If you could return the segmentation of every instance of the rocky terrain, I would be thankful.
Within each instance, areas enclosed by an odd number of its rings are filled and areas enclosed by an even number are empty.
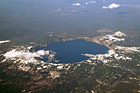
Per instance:
[[[34,47],[28,45],[24,46],[15,46],[0,55],[0,92],[7,92],[11,91],[16,92],[48,92],[59,93],[65,92],[65,93],[69,92],[74,93],[109,93],[107,92],[114,93],[119,93],[140,92],[140,56],[140,47],[130,47],[120,46],[119,44],[126,42],[127,35],[120,31],[114,32],[116,33],[90,38],[92,37],[80,37],[65,39],[62,40],[64,41],[76,39],[82,39],[86,40],[90,42],[94,42],[107,46],[109,49],[108,53],[104,54],[99,54],[95,55],[91,54],[81,54],[89,57],[89,59],[77,63],[65,64],[51,63],[52,60],[55,60],[55,52],[50,50],[46,51],[42,50],[36,51],[30,51],[30,49]],[[48,57],[47,58],[48,62],[44,62],[37,59],[42,57],[44,56]]]

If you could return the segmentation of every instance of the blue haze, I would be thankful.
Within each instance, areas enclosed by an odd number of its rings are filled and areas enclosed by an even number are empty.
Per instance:
[[[59,33],[65,32],[70,33],[85,33],[96,32],[96,30],[106,28],[113,30],[134,30],[139,31],[140,27],[140,0],[104,0],[107,2],[102,2],[102,0],[0,0],[0,38],[5,38],[7,39],[13,35],[10,34],[14,34],[18,36],[18,35],[27,34],[26,36],[30,33],[26,33],[29,32],[33,35],[34,34],[44,34],[47,32],[51,31]],[[103,6],[107,6],[112,3],[116,3],[121,5],[122,6],[116,9],[102,9]],[[76,2],[81,3],[81,5],[85,7],[84,8],[77,6],[72,6],[73,3],[78,3]],[[94,4],[85,5],[85,3],[90,1],[96,1],[96,3]],[[75,12],[71,12],[71,10],[78,10]],[[20,31],[20,34],[16,34],[17,31]],[[61,9],[61,12],[56,10]]]

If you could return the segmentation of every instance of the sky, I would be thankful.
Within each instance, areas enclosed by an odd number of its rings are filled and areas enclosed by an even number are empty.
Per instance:
[[[18,33],[22,34],[35,33],[56,32],[60,33],[64,32],[71,33],[77,33],[94,32],[99,29],[107,28],[113,30],[135,30],[139,31],[140,27],[140,0],[0,0],[0,39],[3,38],[7,38],[11,36],[16,36],[12,33]]]

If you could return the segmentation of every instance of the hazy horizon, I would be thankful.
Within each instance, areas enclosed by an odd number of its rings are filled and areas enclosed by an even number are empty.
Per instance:
[[[139,25],[140,23],[139,16],[140,18],[140,1],[138,0],[86,0],[1,0],[0,3],[0,39],[7,39],[11,37],[24,36],[24,35],[33,34],[43,34],[47,32],[53,32],[60,33],[64,32],[69,33],[77,33],[96,32],[96,30],[105,28],[113,30],[113,31],[118,30],[123,30],[125,31],[130,30],[139,31],[140,27]],[[113,3],[118,4],[121,6],[112,9],[108,8],[109,9],[103,9],[104,6],[107,7]],[[73,5],[76,4],[76,3],[81,5]]]

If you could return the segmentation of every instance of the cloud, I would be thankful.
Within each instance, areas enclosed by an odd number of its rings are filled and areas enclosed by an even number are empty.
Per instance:
[[[81,6],[81,4],[79,3],[75,3],[71,5],[75,6]]]
[[[106,9],[112,9],[120,7],[120,5],[118,4],[113,3],[108,6],[104,6],[101,8]]]
[[[97,2],[95,1],[92,1],[84,3],[87,5],[91,3],[92,4]]]
[[[108,6],[104,6],[101,8],[105,9],[108,9]]]
[[[0,41],[0,44],[8,42],[10,42],[10,40],[6,40],[4,41]]]

